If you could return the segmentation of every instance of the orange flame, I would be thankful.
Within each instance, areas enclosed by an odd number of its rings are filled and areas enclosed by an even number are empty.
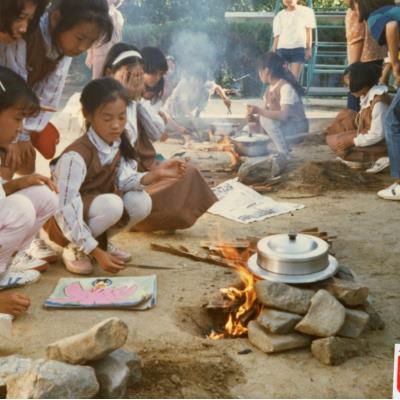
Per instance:
[[[246,313],[252,309],[256,301],[256,293],[254,287],[254,278],[243,263],[243,257],[234,247],[221,247],[221,251],[225,258],[231,260],[235,260],[235,269],[238,273],[243,284],[244,288],[240,289],[233,287],[220,289],[221,293],[227,298],[233,301],[237,300],[237,301],[242,303],[238,309],[230,314],[224,328],[224,332],[222,333],[211,332],[208,337],[209,339],[218,340],[227,336],[230,337],[239,337],[247,333],[248,329],[245,325],[247,322],[242,320]],[[257,315],[261,310],[257,309]]]

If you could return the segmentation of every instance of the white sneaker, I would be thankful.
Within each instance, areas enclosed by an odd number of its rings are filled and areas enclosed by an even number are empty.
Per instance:
[[[62,257],[63,261],[67,270],[75,274],[83,275],[87,275],[92,273],[94,268],[90,259],[89,256],[80,250],[75,246],[71,244],[63,249]]]
[[[0,290],[12,288],[31,284],[36,282],[40,279],[41,273],[35,270],[25,270],[27,271],[13,272],[8,272],[0,281]]]
[[[390,165],[390,161],[388,157],[381,157],[376,161],[372,167],[366,170],[367,173],[375,174],[380,172],[389,167]]]
[[[125,263],[129,262],[132,258],[131,254],[115,246],[111,243],[108,243],[107,250],[110,254],[117,257]]]
[[[400,200],[400,184],[398,183],[394,183],[389,187],[385,189],[380,191],[377,193],[379,197],[380,197],[387,200]]]
[[[30,247],[27,252],[33,257],[47,261],[47,263],[53,263],[57,262],[58,258],[58,255],[44,240],[40,239],[34,239],[31,244]]]
[[[10,271],[15,272],[19,272],[29,270],[45,271],[48,267],[47,261],[33,257],[26,251],[20,251],[12,260],[10,267]]]

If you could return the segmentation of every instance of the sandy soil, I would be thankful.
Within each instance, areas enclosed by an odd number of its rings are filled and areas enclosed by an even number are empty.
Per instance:
[[[143,381],[128,393],[131,398],[350,398],[381,398],[391,396],[393,355],[394,343],[400,340],[399,317],[400,296],[398,288],[400,203],[378,200],[375,186],[383,188],[389,178],[386,174],[376,185],[358,190],[363,184],[354,183],[354,187],[336,185],[334,191],[319,190],[307,196],[301,188],[286,187],[270,195],[277,200],[279,196],[296,198],[306,206],[303,210],[250,225],[242,225],[207,214],[191,229],[171,235],[130,233],[117,236],[117,244],[132,252],[135,262],[172,268],[167,270],[148,270],[129,267],[121,275],[139,275],[156,274],[158,282],[158,305],[152,310],[143,312],[111,311],[46,310],[41,306],[60,277],[71,276],[59,262],[42,275],[41,282],[20,290],[32,297],[33,304],[29,312],[14,323],[15,339],[21,347],[21,354],[34,357],[44,357],[46,345],[63,337],[77,333],[108,317],[115,316],[124,320],[131,330],[125,348],[139,352],[144,361]],[[204,297],[231,283],[235,278],[235,273],[225,268],[158,253],[149,249],[150,242],[183,244],[198,249],[200,240],[221,238],[232,239],[253,235],[265,235],[272,232],[285,232],[291,229],[299,230],[314,226],[339,237],[333,246],[340,262],[349,266],[370,286],[373,303],[386,322],[386,330],[366,333],[371,348],[367,356],[353,359],[338,367],[325,367],[313,358],[308,349],[267,356],[251,346],[246,339],[211,341],[203,336],[208,323],[201,310]],[[307,161],[326,161],[334,159],[325,147],[311,143],[296,149],[289,169],[294,170]],[[105,276],[98,268],[95,276]],[[168,144],[162,150],[167,151]]]

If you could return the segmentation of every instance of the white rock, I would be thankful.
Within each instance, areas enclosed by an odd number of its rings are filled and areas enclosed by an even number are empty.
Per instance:
[[[256,282],[255,287],[257,298],[265,306],[302,315],[306,314],[310,305],[310,302],[315,292],[311,290],[301,289],[282,283],[272,282],[265,280]]]
[[[257,318],[257,322],[270,333],[282,334],[289,333],[293,332],[296,325],[302,319],[299,315],[291,313],[269,309],[264,309]]]
[[[344,324],[338,333],[338,336],[353,338],[359,337],[366,327],[368,323],[369,319],[369,315],[365,312],[360,310],[346,309],[346,313],[345,320]]]
[[[248,325],[248,338],[251,344],[258,348],[260,350],[266,353],[274,353],[309,346],[312,339],[307,336],[295,333],[283,335],[271,334],[267,332],[264,328],[255,321],[251,321]]]
[[[323,337],[333,336],[338,333],[345,321],[345,307],[337,300],[325,290],[319,290],[313,297],[311,300],[311,305],[309,311],[301,321],[296,325],[295,330],[309,335]]]
[[[21,374],[12,376],[7,379],[7,398],[38,399],[54,398],[55,399],[62,398],[67,399],[92,398],[97,394],[99,387],[93,368],[86,366],[79,366],[71,365],[57,361],[36,360],[30,369]]]
[[[6,394],[6,381],[9,376],[15,375],[22,374],[32,366],[34,361],[32,359],[19,356],[9,356],[0,358],[0,397],[4,398]]]
[[[341,302],[345,305],[351,307],[363,305],[367,300],[369,292],[368,287],[358,282],[342,279],[334,278],[330,280],[325,289],[334,296]]]
[[[142,377],[142,360],[140,356],[136,353],[127,351],[123,349],[118,349],[110,354],[110,356],[127,366],[130,372],[129,377],[128,384],[128,388],[132,386],[140,381]]]
[[[47,358],[55,360],[67,362],[71,364],[84,364],[90,361],[98,360],[115,350],[123,346],[127,340],[128,332],[128,327],[123,321],[117,318],[109,318],[91,328],[87,331],[70,337],[65,338],[51,344],[47,348]]]

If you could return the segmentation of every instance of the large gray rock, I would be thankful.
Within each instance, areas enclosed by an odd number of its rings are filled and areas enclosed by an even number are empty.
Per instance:
[[[118,349],[110,354],[110,356],[127,366],[130,372],[129,374],[128,387],[132,386],[140,381],[142,377],[142,369],[143,363],[141,358],[138,354],[134,352],[130,352],[123,349]]]
[[[90,361],[98,360],[115,350],[123,346],[127,340],[128,332],[128,327],[123,321],[117,318],[110,318],[90,328],[88,331],[69,337],[65,338],[51,344],[47,348],[47,358],[62,361],[72,364],[84,364]]]
[[[7,398],[37,399],[58,398],[72,399],[87,398],[92,398],[97,394],[99,387],[93,368],[86,366],[77,366],[71,365],[57,361],[36,360],[30,369],[21,374],[12,376],[7,379]]]
[[[347,360],[353,357],[364,354],[368,349],[368,345],[366,341],[362,339],[353,339],[333,337],[321,339],[312,341],[311,350],[312,354],[317,360],[326,365],[339,365],[343,363]]]
[[[360,310],[346,309],[346,313],[345,320],[344,324],[340,330],[337,335],[340,336],[352,338],[355,338],[361,335],[368,323],[369,319],[369,315],[365,312]]]
[[[98,380],[100,387],[99,396],[102,398],[115,398],[120,399],[126,397],[130,372],[128,367],[109,355],[108,355],[102,359],[91,364],[95,371],[97,380]]]
[[[321,289],[315,294],[311,300],[311,306],[304,318],[296,325],[295,330],[307,334],[314,336],[323,337],[333,336],[337,334],[343,325],[345,320],[345,308],[342,304],[326,291]]]
[[[350,307],[359,306],[363,305],[367,300],[369,292],[368,287],[358,282],[342,279],[334,278],[329,281],[330,282],[326,285],[325,289],[334,296],[341,302],[345,305]]]
[[[294,328],[298,322],[302,319],[299,315],[291,313],[269,309],[264,309],[257,318],[257,322],[270,333],[281,334],[289,333],[294,332]]]
[[[275,353],[309,346],[312,339],[307,336],[295,333],[282,335],[272,334],[268,333],[264,328],[255,321],[251,321],[248,325],[248,338],[251,344],[253,345],[263,352],[268,353]]]
[[[265,306],[302,315],[306,314],[310,305],[310,302],[315,292],[311,290],[301,289],[282,283],[272,282],[265,280],[256,282],[255,287],[258,301],[265,305]]]
[[[286,167],[287,163],[287,159],[283,154],[279,153],[279,154],[270,155],[265,157],[254,157],[250,158],[243,163],[238,171],[238,175],[239,181],[247,185],[256,184],[263,184],[267,183],[272,179],[276,177],[282,173]]]
[[[4,398],[6,394],[6,381],[10,376],[14,375],[18,375],[23,373],[32,367],[34,360],[29,358],[25,358],[20,356],[11,356],[5,357],[0,358],[0,397]]]
[[[100,360],[90,364],[95,370],[96,376],[100,386],[99,395],[103,398],[125,398],[127,389],[140,381],[142,373],[142,362],[137,353],[129,352],[122,349],[118,349]]]

